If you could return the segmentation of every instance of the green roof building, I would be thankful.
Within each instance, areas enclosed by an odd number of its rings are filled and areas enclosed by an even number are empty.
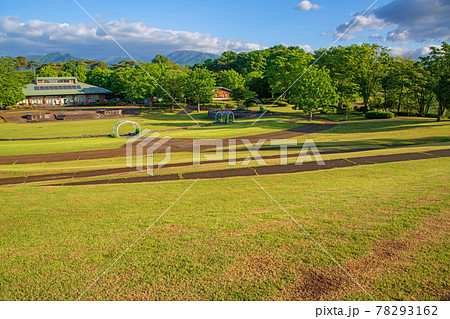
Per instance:
[[[83,103],[103,102],[106,101],[105,95],[114,93],[106,89],[80,82],[78,82],[76,77],[37,77],[35,83],[28,84],[23,90],[26,98],[22,103],[34,106],[42,105],[44,106],[67,105],[75,105]]]

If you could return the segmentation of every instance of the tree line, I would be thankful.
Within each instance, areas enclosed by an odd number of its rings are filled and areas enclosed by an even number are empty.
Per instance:
[[[218,59],[205,61],[190,67],[182,67],[162,55],[157,55],[151,63],[141,63],[137,64],[133,61],[122,61],[110,66],[101,61],[86,60],[61,63],[48,63],[40,65],[34,61],[28,61],[23,57],[11,58],[1,57],[0,82],[10,81],[10,87],[32,82],[34,73],[38,76],[77,76],[79,81],[109,89],[126,102],[147,99],[150,110],[156,97],[172,102],[172,111],[178,101],[195,103],[199,111],[201,103],[210,103],[214,95],[214,87],[221,86],[230,89],[232,98],[239,101],[254,98],[265,100],[287,101],[297,109],[312,112],[320,108],[335,107],[339,110],[350,109],[355,101],[362,102],[361,112],[371,109],[382,109],[394,111],[399,114],[414,114],[426,116],[432,108],[438,108],[438,121],[445,110],[449,110],[450,88],[450,45],[444,41],[440,47],[433,47],[429,55],[415,60],[403,57],[392,57],[386,47],[365,43],[357,45],[333,47],[328,50],[321,49],[309,54],[297,47],[287,47],[280,45],[266,49],[253,51],[246,53],[224,52]],[[0,104],[14,103],[14,93],[4,100],[4,85],[0,92]],[[13,81],[3,74],[12,70],[15,75]]]

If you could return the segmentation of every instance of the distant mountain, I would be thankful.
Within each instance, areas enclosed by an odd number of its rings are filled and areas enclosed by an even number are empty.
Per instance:
[[[121,56],[112,56],[104,60],[101,60],[109,65],[112,65],[120,62],[124,60],[131,60],[130,58]]]
[[[61,62],[63,63],[67,62],[71,60],[79,61],[84,60],[79,58],[75,57],[68,53],[64,54],[60,52],[55,52],[45,55],[35,55],[27,56],[27,61],[32,61],[32,60],[36,61],[41,64],[48,63],[57,63]]]
[[[169,59],[182,66],[187,65],[192,66],[198,63],[203,62],[209,59],[213,60],[219,57],[219,55],[214,54],[188,50],[179,50],[166,55]]]
[[[187,65],[192,66],[198,63],[203,62],[209,59],[213,60],[219,57],[218,55],[214,54],[188,50],[178,50],[166,55],[169,59],[182,66]],[[28,61],[32,60],[36,61],[40,64],[49,63],[57,63],[61,62],[65,63],[71,60],[80,61],[85,59],[75,57],[68,53],[64,54],[60,52],[56,52],[45,55],[31,55],[26,57]],[[101,59],[101,60],[110,65],[112,65],[124,60],[131,60],[130,58],[122,56],[112,56],[107,58]],[[137,58],[138,61],[146,62],[150,62],[154,58],[145,57]]]

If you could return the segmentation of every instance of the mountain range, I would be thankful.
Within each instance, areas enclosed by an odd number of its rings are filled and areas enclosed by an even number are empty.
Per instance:
[[[192,66],[198,63],[203,62],[209,59],[214,60],[220,56],[215,54],[188,50],[178,50],[166,55],[169,59],[182,66],[187,65]],[[73,60],[77,61],[86,60],[79,58],[75,57],[68,53],[64,54],[60,52],[56,52],[45,55],[31,55],[26,57],[28,61],[34,60],[40,64],[49,63],[64,63]],[[117,63],[124,60],[131,60],[130,58],[119,56],[113,56],[101,60],[110,65]],[[151,62],[152,58],[141,57],[143,58],[137,58],[138,61],[147,62]]]

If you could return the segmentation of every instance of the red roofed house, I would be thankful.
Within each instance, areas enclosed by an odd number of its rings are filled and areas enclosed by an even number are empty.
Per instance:
[[[230,98],[230,94],[231,90],[224,87],[216,87],[215,95],[214,96],[213,101],[228,101]]]

